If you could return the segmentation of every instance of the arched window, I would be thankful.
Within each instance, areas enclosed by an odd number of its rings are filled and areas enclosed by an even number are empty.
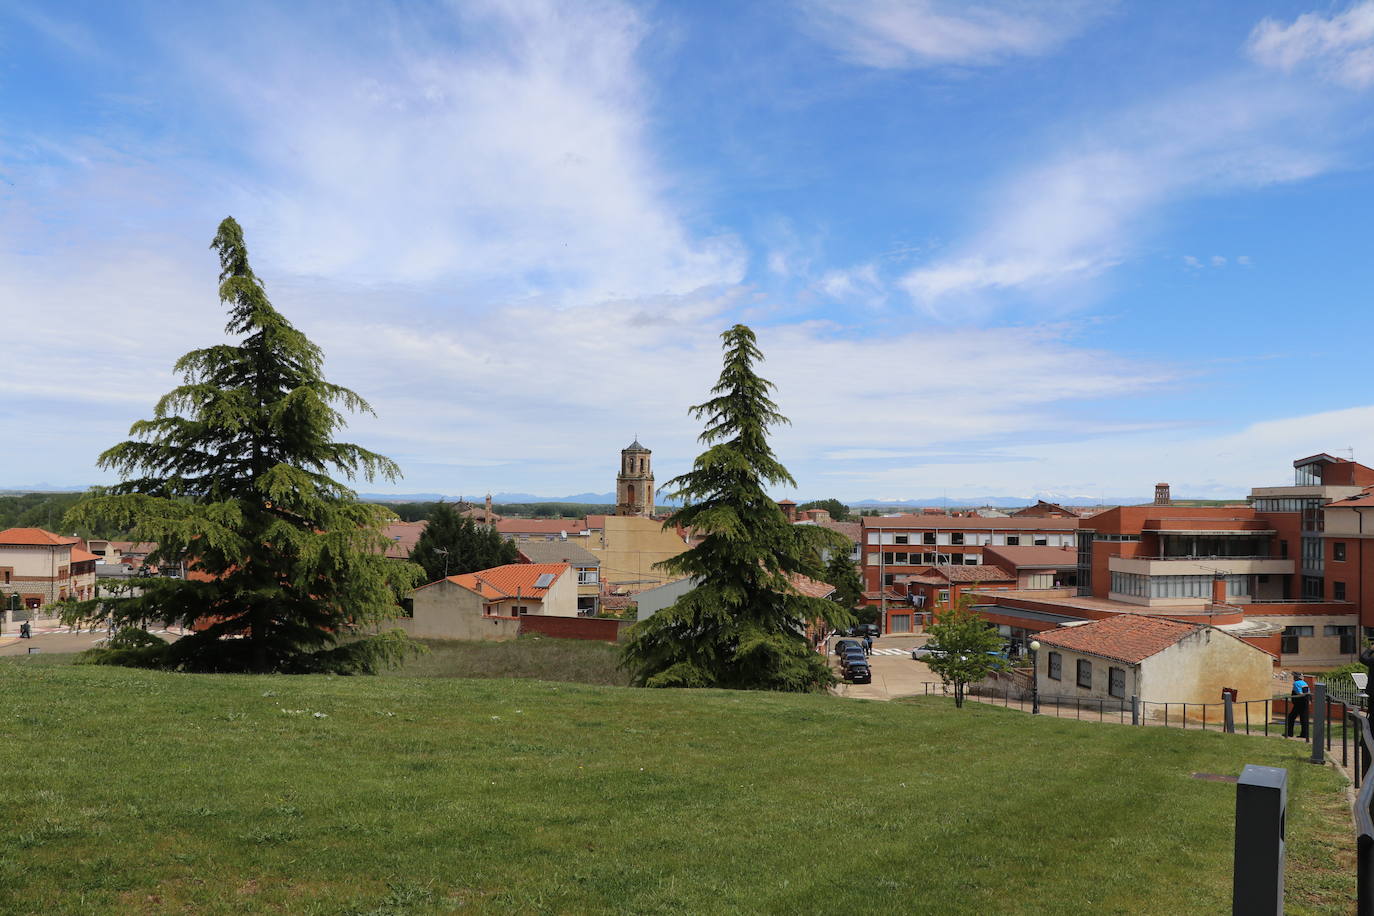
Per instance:
[[[630,484],[627,488],[627,501],[629,505],[634,505],[636,501],[636,490],[634,485]]]

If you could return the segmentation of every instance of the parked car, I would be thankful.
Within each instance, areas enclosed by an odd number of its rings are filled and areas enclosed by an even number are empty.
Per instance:
[[[854,664],[859,664],[868,665],[868,660],[861,650],[847,650],[840,658],[840,662],[841,668],[847,668]]]
[[[852,639],[839,639],[834,646],[834,651],[837,656],[842,655],[845,650],[850,648],[857,649],[862,652],[862,645],[858,640]]]
[[[855,665],[848,671],[848,679],[855,684],[868,684],[872,682],[871,669],[866,665]]]
[[[939,655],[941,650],[937,648],[925,645],[914,647],[911,651],[911,658],[914,660],[920,660]]]
[[[875,623],[864,623],[856,625],[854,635],[860,637],[867,636],[878,638],[881,634],[880,627]]]

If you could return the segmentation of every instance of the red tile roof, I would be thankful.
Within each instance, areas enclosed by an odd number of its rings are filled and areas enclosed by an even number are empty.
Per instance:
[[[807,597],[816,598],[827,598],[835,591],[835,587],[829,584],[795,572],[789,576],[790,582],[796,590]]]
[[[543,599],[551,586],[540,588],[534,585],[541,575],[552,574],[555,581],[571,567],[565,563],[546,564],[508,564],[468,574],[448,577],[448,581],[474,592],[489,600],[519,597],[535,600]]]
[[[1353,508],[1374,506],[1374,487],[1368,487],[1360,494],[1329,502],[1324,508]]]
[[[1133,664],[1152,656],[1204,628],[1200,625],[1184,623],[1153,616],[1134,614],[1120,614],[1085,624],[1040,632],[1035,636],[1043,646],[1066,649]]]
[[[71,562],[74,563],[91,561],[95,561],[101,559],[99,556],[82,548],[74,546],[71,551]]]
[[[390,558],[407,559],[421,535],[427,526],[427,521],[422,520],[415,522],[396,522],[384,526],[383,533],[392,543],[386,548],[385,555]]]
[[[69,543],[67,539],[39,528],[10,528],[0,532],[0,545],[55,546],[65,546]]]
[[[582,519],[541,519],[503,518],[496,523],[496,530],[502,534],[527,534],[556,535],[565,531],[571,535],[586,529],[588,524]]]
[[[816,521],[805,519],[797,522],[795,524],[819,526],[840,533],[856,544],[860,543],[862,526],[857,522],[839,522],[828,519]]]
[[[898,577],[898,581],[916,582],[924,584],[967,583],[982,583],[1015,581],[1015,577],[998,566],[984,565],[945,565],[928,568],[920,574]]]

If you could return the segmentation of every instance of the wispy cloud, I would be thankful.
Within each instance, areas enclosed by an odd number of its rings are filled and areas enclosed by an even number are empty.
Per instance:
[[[980,2],[959,2],[955,0],[808,0],[803,5],[818,36],[852,60],[866,66],[884,69],[993,64],[1009,58],[1038,56],[1051,51],[1086,28],[1114,4],[1107,2],[1094,3],[1066,0],[1038,4],[1033,7],[1013,0],[984,0]]]
[[[1014,172],[994,190],[971,237],[955,244],[947,255],[910,271],[901,281],[916,303],[936,315],[948,315],[953,305],[964,315],[983,316],[1009,292],[1063,309],[1083,286],[1135,254],[1141,237],[1164,207],[1180,200],[1307,178],[1332,166],[1335,138],[1321,129],[1326,104],[1298,88],[1259,82],[1242,73],[1139,105],[1077,135],[1072,145]]]
[[[1363,0],[1338,13],[1326,14],[1311,12],[1303,14],[1287,24],[1272,18],[1266,18],[1257,25],[1250,36],[1247,48],[1252,58],[1261,64],[1289,73],[1307,69],[1326,81],[1361,90],[1374,84],[1374,2]]]
[[[192,79],[236,121],[241,147],[255,176],[236,209],[265,230],[269,248],[292,252],[294,269],[368,281],[437,282],[491,301],[551,296],[570,302],[689,290],[739,280],[745,265],[744,247],[730,233],[697,224],[696,210],[648,142],[647,82],[638,54],[648,27],[634,7],[609,0],[564,3],[475,0],[442,8],[402,8],[340,41],[337,31],[266,13],[270,25],[241,38],[176,35],[176,46]],[[461,52],[434,36],[461,37]]]

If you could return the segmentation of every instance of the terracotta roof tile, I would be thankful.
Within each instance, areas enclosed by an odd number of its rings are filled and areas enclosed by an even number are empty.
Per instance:
[[[795,572],[789,576],[790,583],[803,595],[813,598],[827,598],[835,591],[835,587],[829,584]]]
[[[447,577],[449,581],[489,599],[513,598],[517,595],[534,600],[541,600],[547,594],[549,587],[538,588],[535,584],[541,575],[554,574],[555,580],[571,568],[565,563],[547,564],[508,564],[468,574]]]
[[[565,532],[572,535],[588,528],[584,519],[539,519],[505,518],[498,521],[495,527],[500,534],[526,534],[555,535]]]
[[[79,547],[73,547],[71,551],[71,563],[94,561],[101,559],[99,556],[84,549]]]
[[[986,583],[1015,581],[1015,577],[1000,567],[989,565],[960,566],[952,565],[930,567],[917,575],[898,576],[896,581],[918,582],[923,584],[968,583]]]
[[[1015,568],[1026,567],[1055,567],[1076,566],[1078,557],[1077,552],[1074,548],[1041,546],[988,546],[984,548],[984,555],[1006,561],[1003,565]]]
[[[1134,664],[1154,655],[1202,629],[1200,625],[1184,623],[1153,616],[1134,614],[1119,614],[1114,616],[1080,625],[1039,632],[1036,636],[1043,646],[1061,648]]]
[[[69,542],[60,536],[39,528],[10,528],[0,532],[0,545],[53,546],[64,546]]]

